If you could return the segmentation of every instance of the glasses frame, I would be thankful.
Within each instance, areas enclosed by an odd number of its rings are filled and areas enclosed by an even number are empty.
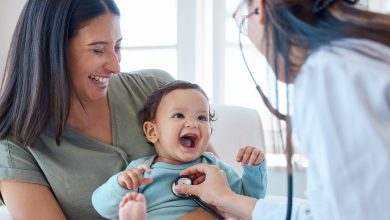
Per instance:
[[[248,1],[249,0],[243,0],[237,7],[232,16],[235,21],[238,28],[241,34],[248,36],[248,18],[253,15],[255,14],[258,15],[259,13],[259,8],[257,7],[251,12],[245,15],[242,15],[239,13],[241,9],[247,5]]]

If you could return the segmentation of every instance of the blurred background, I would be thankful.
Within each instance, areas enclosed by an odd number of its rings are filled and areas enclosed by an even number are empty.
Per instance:
[[[262,119],[269,170],[269,194],[278,195],[286,195],[285,164],[282,145],[280,141],[279,124],[269,113],[263,104],[248,73],[243,61],[238,44],[238,29],[231,15],[241,0],[150,0],[146,1],[126,0],[116,0],[121,12],[121,24],[123,37],[122,46],[122,72],[148,68],[156,68],[165,70],[172,74],[175,78],[195,82],[203,87],[211,99],[212,104],[238,105],[256,109]],[[263,56],[257,52],[247,39],[242,37],[244,49],[249,66],[254,74],[256,79],[276,105],[276,98],[280,99],[278,109],[284,112],[286,103],[285,86],[277,83]],[[3,71],[9,46],[14,28],[19,14],[26,0],[0,0],[0,75]],[[295,196],[304,198],[305,180],[305,169],[308,165],[299,147],[299,143],[296,143],[295,166]],[[362,0],[357,7],[369,10],[390,14],[390,0]],[[277,86],[279,90],[278,97],[274,93]],[[288,89],[293,90],[293,85]]]

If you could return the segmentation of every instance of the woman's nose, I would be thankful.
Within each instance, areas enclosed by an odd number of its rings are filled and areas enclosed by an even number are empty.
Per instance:
[[[120,54],[113,53],[113,54],[109,56],[107,62],[106,61],[105,67],[109,72],[116,73],[120,72]]]

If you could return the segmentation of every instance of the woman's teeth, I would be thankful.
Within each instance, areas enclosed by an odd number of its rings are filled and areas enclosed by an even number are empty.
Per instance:
[[[96,81],[101,83],[105,83],[108,82],[109,78],[109,77],[94,76],[89,76],[89,78]]]

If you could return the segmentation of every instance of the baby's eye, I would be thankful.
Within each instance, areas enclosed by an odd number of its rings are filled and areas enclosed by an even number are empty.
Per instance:
[[[199,117],[198,115],[198,120],[203,121],[208,121],[208,117],[204,115],[200,115]]]
[[[184,115],[181,113],[176,113],[174,116],[174,118],[184,118]]]

